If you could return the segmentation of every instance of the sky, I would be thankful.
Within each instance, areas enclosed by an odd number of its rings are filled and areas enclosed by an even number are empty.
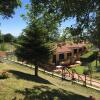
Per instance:
[[[0,23],[0,29],[3,34],[5,34],[10,33],[16,37],[20,35],[21,34],[23,29],[27,26],[26,22],[20,17],[21,14],[25,14],[26,10],[25,12],[25,4],[29,3],[29,0],[22,0],[22,7],[21,8],[17,8],[15,11],[15,15],[14,13],[13,18],[5,19],[2,18],[2,16],[0,16],[0,21],[1,25]],[[69,19],[71,20],[67,20],[67,21],[61,23],[61,25],[59,29],[60,32],[62,32],[63,28],[68,27],[69,27],[76,22],[74,21],[76,20]]]

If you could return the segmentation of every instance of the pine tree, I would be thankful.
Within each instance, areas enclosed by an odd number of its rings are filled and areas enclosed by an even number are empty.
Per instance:
[[[46,34],[44,29],[40,28],[39,25],[37,25],[34,23],[28,27],[24,30],[23,40],[21,44],[20,43],[20,48],[19,46],[16,52],[16,55],[23,60],[29,62],[27,63],[31,63],[35,65],[35,76],[38,76],[38,67],[43,65],[47,63],[48,63],[48,62],[50,55],[50,50],[46,45],[47,43],[45,34]]]

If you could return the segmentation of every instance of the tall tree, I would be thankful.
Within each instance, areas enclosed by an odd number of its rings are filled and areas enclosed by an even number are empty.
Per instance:
[[[24,40],[27,41],[28,41],[29,38],[30,40],[35,37],[34,36],[33,34],[35,33],[39,34],[39,36],[37,40],[37,35],[36,38],[36,42],[41,43],[37,41],[40,39],[41,41],[40,37],[43,37],[45,41],[50,39],[50,37],[57,33],[58,22],[59,24],[62,20],[66,20],[70,17],[75,17],[77,22],[76,26],[77,27],[73,30],[75,34],[81,34],[83,30],[90,31],[88,30],[92,29],[94,33],[94,29],[96,30],[97,28],[97,32],[99,32],[98,29],[99,24],[96,23],[98,11],[97,13],[98,10],[99,12],[100,2],[99,0],[31,0],[31,4],[30,6],[28,5],[25,7],[29,9],[29,12],[27,13],[27,17],[24,17],[24,19],[26,19],[28,23],[29,29],[28,27],[28,31],[25,31],[26,34],[25,35],[27,39]],[[30,43],[28,42],[24,42],[26,43],[23,43],[21,48],[19,49],[21,52],[22,53],[19,53],[20,57],[24,57],[22,52],[25,51],[27,51],[23,49],[26,49],[23,47],[27,47]],[[33,55],[35,51],[35,47],[33,50],[33,45],[31,51],[29,48],[28,50],[33,52]],[[34,44],[36,48],[38,47],[37,51],[39,52],[39,47]],[[28,55],[25,57],[28,58],[26,59],[28,62],[29,56],[31,55]],[[36,31],[34,28],[34,26],[37,29]],[[28,34],[26,33],[31,33],[33,35]],[[37,60],[33,60],[33,62],[35,63],[34,61],[38,61]],[[41,42],[42,45],[45,43]],[[35,59],[35,56],[31,56],[34,58]],[[39,33],[43,34],[42,35],[42,36],[40,34]],[[35,42],[35,38],[33,41]],[[29,54],[29,53],[25,52],[27,53],[25,54]],[[94,27],[90,27],[93,26],[94,24]],[[43,29],[40,31],[38,30]],[[95,16],[92,15],[95,14]],[[30,38],[28,37],[29,35],[30,37]],[[40,45],[39,45],[40,47],[42,46]],[[35,64],[36,66],[38,65],[36,64]],[[46,33],[44,34],[41,33]],[[38,68],[37,66],[36,68]]]
[[[34,3],[33,4],[34,0],[32,0],[31,3],[31,5],[26,5],[26,7],[28,10],[27,15],[22,15],[22,16],[27,22],[28,26],[23,32],[23,39],[20,44],[21,46],[17,49],[16,53],[18,57],[19,58],[20,58],[30,63],[33,63],[35,66],[35,75],[38,76],[38,66],[40,66],[46,63],[48,63],[49,58],[51,54],[50,47],[49,49],[48,45],[49,47],[48,42],[52,42],[53,40],[57,39],[56,37],[58,36],[57,32],[57,28],[58,24],[57,20],[54,20],[55,15],[54,17],[53,13],[49,13],[47,9],[42,6],[40,7],[36,7]],[[43,11],[40,13],[35,11],[37,10]]]
[[[15,40],[15,38],[12,34],[8,33],[6,34],[4,34],[3,37],[5,42],[14,42]]]
[[[1,30],[0,32],[0,43],[2,43],[3,42]]]
[[[18,57],[19,58],[23,60],[29,62],[27,63],[31,63],[35,65],[35,76],[38,76],[38,67],[40,67],[44,65],[45,64],[47,64],[50,56],[50,50],[47,46],[46,44],[47,44],[46,38],[45,36],[46,32],[44,28],[40,27],[42,28],[39,27],[41,26],[36,23],[32,23],[31,25],[27,27],[24,31],[23,37],[23,41],[21,41],[20,45],[17,49],[16,54]]]
[[[100,0],[38,0],[40,1],[35,0],[31,0],[33,5],[35,14],[40,15],[46,15],[46,13],[51,13],[53,14],[54,18],[51,20],[56,21],[54,20],[61,22],[62,20],[66,20],[70,17],[75,17],[76,19],[77,25],[76,23],[76,28],[75,30],[81,29],[84,30],[79,33],[77,33],[81,35],[81,38],[84,32],[85,29],[85,36],[87,32],[87,36],[91,36],[96,38],[95,40],[97,41],[91,41],[97,46],[96,44],[98,44],[98,48],[99,46],[100,40],[98,36],[98,35],[100,36],[99,34],[100,24],[98,20],[100,19]],[[76,33],[78,32],[73,31]],[[46,12],[45,11],[46,8]],[[91,31],[92,29],[92,33]],[[89,33],[91,34],[88,34]]]

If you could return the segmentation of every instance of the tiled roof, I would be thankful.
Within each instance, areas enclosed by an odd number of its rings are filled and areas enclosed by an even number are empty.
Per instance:
[[[78,44],[66,44],[67,49],[68,48],[72,48],[70,49],[75,48],[81,48],[85,46],[85,44],[80,44],[82,43]]]
[[[56,50],[56,53],[62,53],[67,52],[71,52],[73,51],[69,48],[65,46],[61,46],[61,47],[58,46]]]
[[[0,57],[2,57],[6,56],[6,52],[2,51],[0,51]]]
[[[85,45],[81,43],[79,44],[68,44],[62,43],[64,44],[61,43],[59,44],[58,44],[56,49],[55,52],[55,53],[59,53],[72,52],[73,48],[81,48],[85,46]]]

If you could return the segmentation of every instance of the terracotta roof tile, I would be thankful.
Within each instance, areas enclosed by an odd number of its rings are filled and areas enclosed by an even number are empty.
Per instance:
[[[71,52],[73,51],[69,48],[65,46],[61,46],[61,47],[58,46],[56,50],[56,53],[62,53],[67,52]]]
[[[78,44],[63,44],[60,43],[57,45],[57,49],[56,47],[55,53],[59,53],[72,52],[73,48],[80,48],[85,46],[85,44],[80,44],[82,43]]]
[[[0,51],[0,57],[2,57],[6,56],[6,52],[2,51]]]

